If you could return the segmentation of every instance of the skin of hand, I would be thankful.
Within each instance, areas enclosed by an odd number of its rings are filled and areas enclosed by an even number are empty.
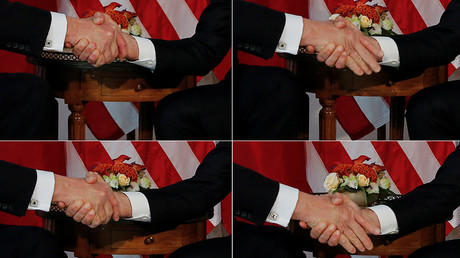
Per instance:
[[[55,176],[55,187],[52,200],[52,203],[58,203],[61,208],[65,203],[67,206],[66,215],[73,218],[77,221],[87,225],[91,227],[95,227],[99,225],[108,223],[113,215],[114,220],[119,220],[119,205],[114,193],[106,182],[100,177],[92,177],[87,181],[84,179],[72,178],[56,175]]]
[[[304,23],[304,28],[301,40],[301,46],[308,46],[306,51],[310,52],[313,49],[320,52],[330,43],[336,44],[334,45],[329,45],[327,49],[335,49],[335,46],[340,45],[346,53],[348,59],[354,59],[346,62],[355,74],[360,75],[364,73],[369,74],[373,72],[379,72],[381,68],[376,59],[376,57],[382,58],[383,54],[381,50],[370,43],[368,39],[354,26],[349,26],[349,21],[339,19],[334,22],[330,21],[314,21],[307,19],[303,19]],[[321,61],[326,61],[326,59],[318,58]]]
[[[365,229],[372,230],[376,230],[356,211],[360,211],[359,207],[346,196],[340,196],[343,200],[341,205],[336,205],[332,203],[333,195],[329,195],[315,196],[300,192],[298,201],[292,217],[292,219],[299,220],[305,222],[308,226],[313,228],[322,222],[326,223],[328,225],[336,225],[337,229],[342,233],[338,241],[348,252],[355,253],[357,249],[361,251],[369,250],[373,248],[372,242],[365,232]],[[364,225],[364,230],[361,225]]]
[[[337,246],[340,242],[340,238],[344,237],[335,225],[327,223],[323,221],[312,227],[310,234],[312,238],[318,239],[319,242],[324,243],[328,243],[329,246]],[[366,228],[366,233],[370,234],[379,235],[380,233],[380,223],[377,216],[372,210],[368,209],[361,209],[357,212],[372,226],[361,225]],[[334,195],[331,202],[335,205],[342,205],[343,203],[349,201],[342,198],[345,195]],[[300,226],[305,229],[309,226],[304,222],[299,222]]]
[[[126,55],[126,44],[119,26],[106,14],[96,13],[92,18],[82,19],[67,17],[67,32],[65,40],[67,46],[74,46],[73,53],[82,60],[86,60],[93,65],[97,67],[112,62],[117,57],[124,59]],[[87,50],[85,49],[89,46],[92,47]],[[86,40],[79,41],[84,38]]]

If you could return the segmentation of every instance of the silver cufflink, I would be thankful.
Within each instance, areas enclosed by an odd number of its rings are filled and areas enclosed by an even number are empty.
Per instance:
[[[51,47],[52,45],[52,40],[46,40],[45,45],[47,47]]]
[[[273,221],[276,221],[278,217],[278,214],[274,212],[270,212],[269,215],[269,219]]]
[[[279,41],[278,48],[284,50],[286,49],[286,43],[284,42],[280,42]]]
[[[31,207],[38,207],[38,200],[34,199],[31,199],[30,204]]]

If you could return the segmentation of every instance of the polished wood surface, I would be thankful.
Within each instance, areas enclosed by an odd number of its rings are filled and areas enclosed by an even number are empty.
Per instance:
[[[319,100],[322,108],[319,114],[320,140],[332,140],[336,139],[336,117],[335,106],[338,96],[390,96],[390,139],[403,139],[405,96],[411,96],[420,90],[447,81],[447,66],[426,69],[422,74],[413,77],[396,73],[394,69],[384,67],[380,73],[369,75],[357,76],[347,69],[338,69],[329,67],[324,64],[317,61],[315,55],[302,54],[296,55],[280,54],[286,61],[287,68],[296,74],[307,91],[314,93]]]
[[[53,233],[61,246],[67,251],[73,251],[76,257],[82,258],[93,257],[97,254],[131,254],[154,255],[162,255],[169,254],[181,247],[202,240],[206,238],[206,220],[210,215],[186,224],[179,225],[178,227],[168,230],[159,230],[151,229],[147,223],[143,223],[121,220],[117,222],[112,221],[105,225],[101,225],[92,229],[80,223],[75,222],[70,218],[66,217],[64,213],[49,212],[49,213],[37,211],[38,215],[44,218],[44,226]]]
[[[170,94],[181,90],[195,86],[195,77],[189,76],[184,78],[180,84],[174,88],[165,88],[154,81],[150,79],[152,74],[150,70],[127,62],[117,62],[96,68],[85,62],[73,60],[61,60],[53,59],[48,56],[37,58],[28,57],[28,61],[36,65],[36,73],[46,79],[52,87],[57,97],[64,99],[66,104],[68,104],[71,114],[68,119],[69,127],[69,139],[74,140],[85,140],[85,127],[84,106],[87,101],[108,101],[131,102],[153,102],[158,101]],[[146,110],[154,106],[152,104],[148,105],[141,104],[141,114],[140,121],[147,121],[147,124],[140,124],[140,139],[150,140],[152,137],[153,124],[151,120],[153,110]],[[68,58],[70,54],[61,54],[61,56]],[[57,54],[50,55],[54,58]]]

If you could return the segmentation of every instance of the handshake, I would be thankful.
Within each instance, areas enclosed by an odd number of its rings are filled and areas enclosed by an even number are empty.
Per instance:
[[[87,172],[86,179],[76,178],[72,178],[63,176],[55,175],[55,187],[51,203],[57,203],[60,208],[67,207],[66,211],[66,215],[73,218],[75,221],[80,222],[93,228],[101,224],[105,224],[109,222],[112,217],[116,222],[121,217],[132,217],[132,210],[130,202],[127,196],[120,192],[114,192],[108,184],[98,175],[91,172]]]
[[[109,15],[98,12],[93,17],[82,19],[67,17],[67,31],[65,39],[65,47],[73,47],[73,54],[82,60],[87,61],[91,64],[96,67],[113,62],[115,58],[133,60],[138,60],[138,48],[136,40],[127,33],[122,32],[118,24],[111,19]]]
[[[376,235],[380,234],[380,223],[378,218],[372,210],[359,208],[348,196],[338,193],[330,195],[315,196],[300,192],[298,201],[292,217],[293,220],[298,220],[301,227],[305,229],[309,227],[311,228],[310,236],[322,243],[327,243],[331,246],[335,246],[339,244],[343,247],[350,253],[355,253],[357,249],[360,251],[371,250],[373,246],[372,242],[367,234],[372,234]]]

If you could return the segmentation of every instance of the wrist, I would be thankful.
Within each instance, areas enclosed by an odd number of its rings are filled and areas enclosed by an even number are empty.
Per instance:
[[[136,39],[130,35],[126,33],[123,33],[123,36],[127,44],[127,54],[126,59],[131,60],[129,61],[134,61],[139,59],[139,47]]]
[[[120,217],[127,218],[133,217],[132,216],[132,207],[129,199],[124,193],[120,192],[115,192],[115,195],[118,201],[119,205],[120,213]]]
[[[366,209],[362,210],[363,217],[369,222],[373,225],[380,230],[381,228],[380,222],[377,215],[376,214],[373,210],[369,209]]]
[[[308,194],[301,191],[299,191],[299,195],[297,203],[293,213],[292,218],[294,220],[306,221],[306,217],[308,217],[308,213],[309,209],[308,207],[311,203],[312,196]]]
[[[301,38],[300,45],[301,46],[313,45],[310,39],[314,34],[313,29],[314,31],[314,27],[313,25],[314,21],[304,18],[303,19],[303,29]]]
[[[56,203],[60,201],[65,203],[66,205],[70,199],[68,197],[67,199],[69,190],[68,190],[70,186],[69,181],[72,179],[67,177],[54,174],[55,179],[55,183],[54,190],[52,198],[51,203]]]
[[[66,17],[67,19],[67,32],[65,37],[65,41],[66,43],[70,43],[73,47],[77,42],[77,38],[76,35],[77,35],[79,19],[77,18],[70,17]]]

